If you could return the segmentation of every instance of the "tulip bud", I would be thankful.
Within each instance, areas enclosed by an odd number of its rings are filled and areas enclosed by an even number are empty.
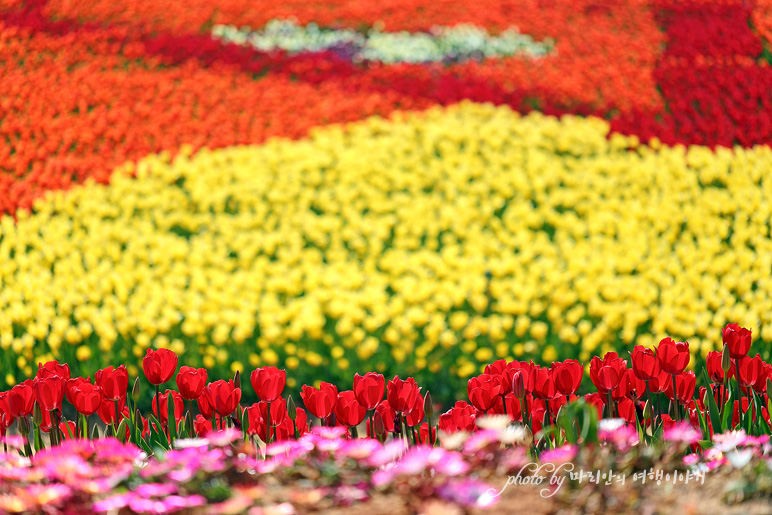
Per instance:
[[[293,422],[296,420],[297,413],[295,404],[292,395],[289,395],[287,399],[287,411],[290,418]]]
[[[132,399],[135,403],[139,401],[141,392],[141,387],[139,378],[138,376],[135,380],[132,390],[131,397]]]
[[[722,368],[725,374],[727,374],[731,367],[731,357],[728,346],[727,344],[724,344],[722,354]]]
[[[427,391],[424,398],[424,407],[423,405],[425,415],[428,421],[430,422],[434,412],[433,409],[434,409],[431,396],[429,392]]]
[[[519,400],[523,400],[526,394],[525,389],[524,380],[522,371],[519,370],[514,372],[512,383],[512,390],[514,394]]]
[[[374,433],[379,437],[386,435],[386,431],[383,419],[381,414],[379,411],[375,411],[374,416]]]
[[[20,422],[19,429],[22,434],[23,435],[28,435],[31,429],[29,425],[29,422],[26,416],[23,417],[19,418],[18,421]],[[42,418],[42,413],[41,416]]]
[[[241,389],[241,380],[240,378],[241,376],[239,371],[236,371],[234,378],[234,382],[235,388]]]
[[[653,415],[653,410],[650,398],[646,402],[643,409],[643,418],[646,419],[651,418]]]
[[[42,423],[43,418],[41,409],[38,403],[36,402],[35,402],[33,410],[33,417],[32,419],[35,426],[39,427]]]
[[[706,408],[709,404],[709,396],[712,395],[711,390],[710,388],[705,388],[705,389],[702,400],[704,408],[705,406]]]
[[[768,377],[767,379],[766,388],[766,394],[768,399],[772,399],[772,377]]]

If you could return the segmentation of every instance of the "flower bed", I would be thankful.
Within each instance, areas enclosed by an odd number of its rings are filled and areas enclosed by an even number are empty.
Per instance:
[[[766,221],[770,212],[760,171],[770,166],[770,153],[763,148],[737,153],[713,153],[706,148],[648,147],[622,136],[607,138],[608,124],[596,119],[556,119],[535,114],[522,118],[506,108],[466,104],[454,108],[318,130],[309,139],[180,155],[172,161],[161,155],[118,169],[109,186],[91,185],[39,201],[34,215],[5,220],[1,254],[8,264],[0,306],[7,314],[0,332],[4,371],[12,383],[40,361],[65,358],[85,374],[119,360],[133,367],[148,347],[170,347],[189,363],[229,375],[250,366],[286,362],[293,382],[313,381],[318,366],[326,366],[328,380],[347,381],[355,369],[372,364],[388,375],[409,371],[446,399],[493,358],[551,360],[571,357],[586,361],[595,352],[622,351],[632,342],[649,345],[666,334],[690,339],[697,363],[719,344],[715,335],[731,316],[759,321],[761,342],[772,341],[768,281],[759,274],[766,261],[752,257],[769,246]],[[768,346],[760,342],[757,349],[768,359]]]
[[[169,350],[148,351],[142,362],[145,379],[155,387],[152,413],[136,410],[144,382],[136,378],[130,391],[126,366],[107,367],[90,378],[71,377],[68,365],[53,361],[40,365],[36,376],[0,394],[0,429],[14,428],[23,435],[2,437],[4,452],[0,456],[0,509],[11,512],[44,512],[59,508],[89,512],[169,513],[184,510],[229,513],[258,509],[253,513],[294,513],[296,509],[320,509],[361,503],[375,496],[396,494],[399,504],[419,513],[431,506],[486,508],[496,503],[510,485],[538,484],[550,477],[540,495],[550,497],[567,485],[560,498],[589,509],[599,493],[603,509],[613,509],[633,492],[600,486],[601,469],[606,486],[630,477],[639,497],[648,476],[651,485],[666,481],[701,481],[712,470],[733,467],[755,483],[731,494],[745,496],[770,494],[769,395],[772,391],[772,366],[749,354],[751,332],[732,323],[723,329],[724,350],[709,359],[705,377],[716,383],[695,397],[695,373],[685,371],[690,361],[689,344],[664,338],[654,351],[636,345],[629,363],[613,353],[591,359],[590,378],[598,392],[576,397],[585,368],[573,359],[553,363],[549,368],[518,361],[496,361],[467,383],[468,399],[435,418],[433,398],[411,378],[387,381],[380,373],[355,374],[352,390],[341,391],[325,381],[317,388],[305,384],[300,393],[305,409],[296,406],[291,394],[284,395],[287,373],[274,367],[257,368],[248,377],[259,402],[242,408],[242,379],[210,381],[207,370],[182,366],[177,373],[178,357]],[[64,418],[66,400],[76,411],[71,421]],[[159,391],[176,376],[178,391]],[[105,425],[104,433],[89,420],[96,413]],[[584,481],[594,493],[576,494]],[[660,397],[670,398],[670,409],[661,409]],[[48,432],[49,448],[42,437]]]

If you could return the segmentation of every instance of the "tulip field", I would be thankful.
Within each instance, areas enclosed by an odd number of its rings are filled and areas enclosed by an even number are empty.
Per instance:
[[[735,513],[768,513],[772,495],[772,85],[772,0],[702,0],[540,1],[356,0],[0,0],[0,444],[0,513],[390,513]]]

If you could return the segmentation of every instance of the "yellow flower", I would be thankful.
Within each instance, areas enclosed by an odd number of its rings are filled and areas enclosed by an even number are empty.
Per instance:
[[[85,361],[89,360],[92,356],[92,351],[90,347],[86,345],[80,345],[76,350],[76,358],[80,361]]]

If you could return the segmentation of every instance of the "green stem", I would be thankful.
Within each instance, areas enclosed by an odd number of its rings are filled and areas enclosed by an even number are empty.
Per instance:
[[[680,416],[678,398],[677,392],[676,375],[672,373],[673,391],[673,397],[675,416],[675,421],[680,421]]]
[[[271,407],[271,403],[267,401],[266,418],[266,446],[271,440],[271,413],[270,411]]]

